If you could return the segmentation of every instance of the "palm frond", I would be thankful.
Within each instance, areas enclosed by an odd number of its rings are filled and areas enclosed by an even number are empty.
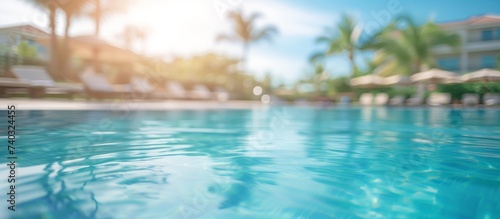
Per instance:
[[[216,38],[216,42],[225,41],[236,41],[238,38],[237,37],[233,35],[219,34]]]
[[[261,28],[257,28],[255,25],[256,20],[263,16],[259,13],[253,13],[247,17],[243,15],[242,11],[234,11],[228,14],[229,21],[233,24],[233,33],[230,35],[225,34],[219,35],[216,39],[216,41],[224,41],[222,40],[231,41],[239,41],[247,45],[253,42],[261,40],[271,40],[272,36],[278,32],[277,28],[273,26],[268,26]]]
[[[311,55],[310,54],[309,61],[310,63],[314,63],[324,59],[326,57],[325,52],[316,52]]]
[[[328,43],[333,40],[332,37],[326,36],[321,36],[317,38],[316,38],[315,42],[318,43]]]
[[[340,53],[348,49],[346,45],[345,44],[345,40],[344,42],[342,38],[338,38],[335,40],[330,42],[330,43],[325,53],[326,55],[330,55]]]
[[[275,26],[267,26],[259,30],[254,34],[252,34],[251,40],[253,41],[266,40],[271,41],[273,36],[279,32]]]

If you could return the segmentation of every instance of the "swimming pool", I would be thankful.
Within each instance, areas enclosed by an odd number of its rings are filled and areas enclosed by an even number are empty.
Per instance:
[[[96,111],[17,111],[18,172],[16,213],[7,212],[5,200],[0,213],[15,218],[270,218],[471,218],[491,219],[500,217],[500,110],[457,110],[441,108],[347,108],[326,109],[275,107],[266,109],[232,110],[189,110],[126,112]],[[0,171],[5,176],[8,172],[8,167],[2,164]],[[1,192],[7,191],[7,185],[2,181]]]

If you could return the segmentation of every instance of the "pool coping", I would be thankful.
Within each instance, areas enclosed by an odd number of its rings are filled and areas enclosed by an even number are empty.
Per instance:
[[[231,100],[222,102],[218,101],[179,100],[98,100],[79,100],[57,99],[37,99],[15,98],[0,98],[0,108],[2,104],[5,111],[9,105],[15,105],[17,110],[72,110],[76,111],[95,110],[111,110],[109,111],[138,110],[152,111],[161,110],[199,110],[222,109],[257,109],[266,108],[270,106],[286,106],[304,108],[395,108],[410,109],[441,108],[471,110],[485,109],[492,110],[500,110],[500,106],[485,107],[481,105],[473,107],[466,107],[459,105],[435,106],[428,106],[424,105],[418,106],[363,106],[355,104],[345,106],[336,104],[332,105],[325,105],[318,102],[311,102],[299,104],[289,104],[281,102],[270,104],[264,104],[260,101]]]
[[[260,108],[267,105],[261,103],[260,101],[228,101],[224,102],[214,101],[193,101],[171,100],[161,100],[157,101],[151,100],[105,100],[99,101],[77,100],[45,99],[0,99],[0,106],[3,105],[6,111],[8,105],[15,105],[17,110],[177,110],[188,109],[192,110],[219,109],[245,109]]]

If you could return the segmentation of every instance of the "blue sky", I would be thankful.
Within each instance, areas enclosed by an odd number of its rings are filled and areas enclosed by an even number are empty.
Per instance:
[[[342,13],[348,13],[356,17],[366,30],[384,25],[387,20],[401,13],[410,14],[417,20],[422,22],[431,18],[438,22],[462,20],[474,15],[491,14],[500,15],[500,1],[492,0],[461,1],[451,0],[352,0],[348,1],[340,0],[254,0],[250,1],[238,0],[141,0],[132,4],[126,12],[107,17],[103,24],[103,37],[114,44],[121,45],[118,34],[126,24],[134,24],[147,27],[150,33],[144,49],[147,55],[164,57],[187,56],[212,51],[238,57],[241,49],[238,44],[216,43],[214,39],[220,33],[230,32],[230,25],[213,5],[225,5],[227,10],[242,8],[246,13],[260,11],[264,16],[258,25],[274,24],[281,31],[271,43],[263,42],[255,44],[251,48],[248,66],[254,74],[259,75],[270,72],[283,82],[291,82],[303,76],[310,67],[307,60],[312,53],[323,48],[314,43],[314,39],[323,32],[324,26],[333,26],[338,20]],[[47,26],[46,14],[24,1],[16,0],[3,0],[0,10],[0,25],[18,24],[27,22],[43,28]],[[327,60],[328,71],[333,75],[343,75],[349,72],[350,67],[345,56],[339,55]],[[85,18],[78,18],[70,32],[74,35],[92,34],[93,29],[92,21]],[[135,44],[136,51],[142,51],[142,44]],[[362,59],[370,57],[365,55],[358,60],[362,65]]]

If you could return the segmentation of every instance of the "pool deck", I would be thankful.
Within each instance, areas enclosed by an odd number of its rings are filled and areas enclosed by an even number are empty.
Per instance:
[[[50,99],[5,98],[0,98],[0,108],[3,104],[3,109],[7,111],[7,106],[11,105],[15,105],[17,110],[109,110],[113,111],[134,110],[194,110],[227,109],[258,109],[276,105],[283,106],[308,107],[318,108],[342,107],[342,105],[329,104],[325,105],[319,102],[307,102],[291,104],[287,104],[282,102],[277,102],[270,104],[264,104],[260,101],[252,101],[232,100],[223,102],[215,101],[181,100],[129,100],[125,99],[109,100],[88,100]],[[421,105],[423,106],[364,106],[370,108],[390,107],[399,108],[441,108],[464,109],[470,110],[481,109],[500,110],[500,106],[495,106],[485,107],[481,105],[465,107],[461,105],[431,106]],[[357,104],[352,104],[351,107],[364,107]]]
[[[170,100],[159,101],[149,100],[105,100],[99,101],[77,100],[51,99],[18,99],[11,98],[7,99],[0,99],[0,103],[6,111],[8,105],[15,105],[17,110],[168,110],[187,109],[191,110],[202,109],[249,109],[266,107],[267,105],[263,104],[259,101],[228,101],[224,102],[212,101],[192,101]]]

